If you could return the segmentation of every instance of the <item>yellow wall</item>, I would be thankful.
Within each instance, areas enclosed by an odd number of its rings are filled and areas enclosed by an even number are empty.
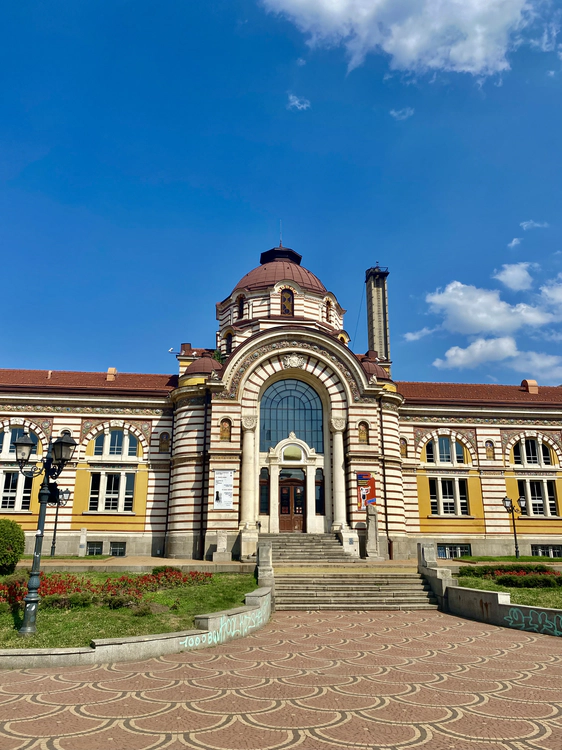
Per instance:
[[[522,515],[517,517],[517,534],[537,535],[546,534],[558,534],[562,535],[562,520],[539,517],[535,518]],[[514,500],[519,497],[519,494],[516,471],[509,474],[506,473],[506,495]],[[559,513],[562,513],[562,476],[560,471],[548,478],[555,481],[556,494]],[[529,478],[534,479],[525,475],[525,479]]]
[[[425,471],[419,471],[417,477],[418,495],[420,519],[420,529],[421,533],[466,534],[476,534],[485,532],[485,526],[481,485],[478,473],[474,471],[469,472],[467,478],[468,499],[470,516],[451,516],[431,517],[431,504],[429,488],[429,478]]]

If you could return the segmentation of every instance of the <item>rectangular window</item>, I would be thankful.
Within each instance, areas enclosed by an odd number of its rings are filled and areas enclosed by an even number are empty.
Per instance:
[[[104,438],[105,436],[103,432],[96,437],[94,444],[94,456],[103,456]]]
[[[110,542],[110,555],[115,556],[126,556],[126,542]]]
[[[437,554],[438,558],[445,559],[457,558],[471,555],[471,545],[457,545],[437,544]]]
[[[106,486],[104,508],[105,511],[117,511],[119,508],[119,500],[120,478],[121,480],[120,474],[106,474]]]
[[[33,481],[31,477],[25,477],[22,498],[21,508],[24,512],[30,509],[31,494],[32,488],[32,481]]]
[[[527,464],[539,464],[537,446],[537,441],[533,439],[525,439],[525,448],[526,458]]]
[[[442,513],[456,515],[454,491],[454,482],[451,480],[446,480],[441,480],[442,496]]]
[[[451,458],[450,441],[448,437],[443,436],[438,438],[439,448],[439,461],[442,463],[447,463],[451,462]]]
[[[0,506],[3,509],[15,509],[17,493],[18,472],[6,472],[4,475],[4,483],[2,496]]]
[[[98,511],[99,506],[100,486],[101,473],[92,473],[91,478],[91,482],[89,502],[89,511]]]
[[[259,487],[259,515],[269,515],[270,511],[269,503],[270,499],[269,470],[266,468],[262,468],[260,472]]]
[[[547,485],[548,501],[549,511],[551,516],[557,516],[558,514],[557,502],[555,485],[555,481],[547,481]]]
[[[529,483],[530,498],[533,515],[544,515],[544,508],[543,487],[541,481],[530,480]]]
[[[467,480],[463,479],[459,479],[459,510],[461,515],[468,515],[469,512],[468,509]]]
[[[525,480],[518,480],[518,494],[519,498],[523,498],[527,499],[526,488],[526,484]],[[526,503],[525,505],[525,509],[521,511],[523,515],[528,515],[528,508]]]
[[[531,545],[531,554],[534,556],[545,556],[553,558],[558,558],[562,557],[562,545]]]
[[[115,430],[110,433],[110,442],[109,455],[121,455],[123,447],[123,430]]]
[[[99,542],[86,542],[86,555],[88,556],[103,555],[103,544],[100,540]]]
[[[439,512],[438,506],[437,485],[437,481],[434,479],[429,479],[430,500],[431,504],[431,514],[437,515]]]
[[[126,474],[125,490],[123,510],[125,512],[132,512],[133,507],[135,476],[134,472]]]

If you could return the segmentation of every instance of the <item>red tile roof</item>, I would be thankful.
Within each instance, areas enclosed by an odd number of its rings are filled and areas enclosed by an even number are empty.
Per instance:
[[[167,396],[177,385],[177,376],[157,374],[117,373],[114,380],[107,380],[107,372],[87,372],[32,370],[0,369],[0,391],[7,392],[21,391],[30,392],[74,392],[87,393],[104,392],[122,395],[138,395]]]
[[[476,405],[489,405],[493,404],[502,405],[523,406],[531,404],[546,406],[558,407],[562,406],[562,386],[539,386],[537,394],[528,393],[524,387],[512,385],[445,383],[423,382],[395,382],[399,393],[405,397],[406,404],[454,403]]]

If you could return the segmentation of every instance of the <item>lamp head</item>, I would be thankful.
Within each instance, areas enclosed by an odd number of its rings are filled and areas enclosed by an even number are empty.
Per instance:
[[[502,502],[503,502],[505,508],[507,512],[511,512],[513,508],[513,503],[511,499],[509,497],[505,496]]]
[[[52,445],[53,462],[58,465],[63,465],[70,461],[74,452],[74,450],[77,444],[76,442],[69,433],[65,433],[56,440]]]
[[[527,501],[525,497],[519,497],[518,502],[520,509],[521,513],[526,513],[527,509]]]
[[[14,443],[16,454],[16,460],[21,470],[23,471],[24,466],[28,463],[31,453],[36,445],[28,433],[26,433],[15,439]]]

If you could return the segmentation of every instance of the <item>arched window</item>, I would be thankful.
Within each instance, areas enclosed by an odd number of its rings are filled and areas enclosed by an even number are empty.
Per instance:
[[[435,441],[431,440],[426,444],[426,463],[448,463],[465,464],[465,450],[460,442],[451,440],[448,436],[439,436],[436,445]]]
[[[14,441],[26,433],[32,439],[34,446],[31,452],[32,456],[37,454],[38,439],[36,434],[21,427],[11,427],[5,432],[0,432],[0,512],[26,512],[30,510],[32,483],[32,478],[23,476],[14,466],[15,456],[15,448]]]
[[[400,438],[400,454],[402,458],[407,458],[408,456],[408,447],[407,440],[404,438]]]
[[[10,428],[5,432],[0,432],[0,457],[5,458],[12,458],[12,461],[16,451],[14,441],[26,434],[30,437],[34,444],[30,454],[35,456],[37,452],[38,438],[36,434],[19,426]]]
[[[331,324],[332,316],[332,304],[330,300],[328,298],[325,303],[325,317],[327,322]]]
[[[232,353],[233,337],[232,333],[228,333],[225,338],[225,351],[226,355],[230,355]]]
[[[240,295],[237,299],[237,319],[240,319],[239,320],[244,318],[245,300],[245,299],[244,295]]]
[[[113,429],[109,431],[100,433],[94,440],[94,451],[93,455],[99,457],[121,457],[125,456],[130,457],[136,457],[138,452],[138,439],[132,434],[121,429]]]
[[[369,425],[365,422],[360,422],[358,426],[358,442],[362,444],[369,444]]]
[[[323,434],[323,416],[322,405],[319,397],[312,387],[301,381],[294,379],[286,379],[275,383],[268,388],[263,395],[260,406],[260,451],[267,451],[281,440],[288,438],[290,433],[294,432],[297,438],[302,440],[319,453],[324,453]]]
[[[232,425],[229,419],[226,418],[221,420],[220,425],[220,441],[226,441],[230,442],[232,435]]]
[[[525,438],[516,443],[513,447],[513,463],[517,465],[528,466],[548,466],[552,465],[552,458],[549,446],[543,442],[533,438]]]
[[[167,432],[162,432],[159,437],[159,444],[158,453],[168,453],[170,450],[170,434]]]
[[[292,290],[288,289],[283,289],[281,293],[281,316],[288,316],[292,317],[294,314],[294,294]]]
[[[485,442],[486,459],[490,460],[494,460],[495,458],[495,454],[494,445],[492,441],[489,440]]]

